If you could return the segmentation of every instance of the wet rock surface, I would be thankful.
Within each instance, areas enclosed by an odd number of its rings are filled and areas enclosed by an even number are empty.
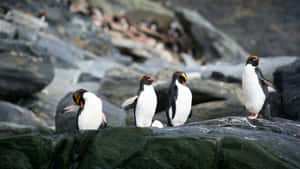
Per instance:
[[[29,96],[40,91],[48,85],[52,80],[54,76],[54,69],[51,61],[49,56],[41,53],[41,51],[36,51],[40,49],[33,49],[34,47],[21,41],[7,40],[0,40],[1,45],[1,49],[0,56],[1,54],[0,71],[0,95],[2,99],[13,100],[18,100],[18,96],[19,97]]]
[[[19,135],[16,137],[8,137],[0,140],[0,146],[3,152],[7,146],[13,153],[2,153],[0,157],[7,158],[11,158],[16,154],[20,155],[19,160],[21,164],[17,163],[0,163],[6,167],[10,167],[16,164],[22,165],[43,166],[46,168],[68,168],[72,167],[85,168],[95,168],[99,167],[110,168],[145,168],[153,167],[176,168],[179,166],[186,168],[235,168],[237,165],[240,169],[261,168],[299,168],[299,137],[293,135],[276,132],[271,132],[272,127],[276,127],[276,123],[265,120],[256,125],[263,127],[256,129],[249,129],[241,118],[233,117],[225,119],[218,119],[221,126],[216,123],[207,121],[207,125],[203,125],[158,129],[154,128],[150,129],[132,128],[109,128],[101,130],[98,132],[87,132],[79,134],[72,134],[56,135],[54,140],[48,135],[33,135],[29,136]],[[291,122],[285,121],[280,121],[281,126],[277,126],[277,128],[284,128]],[[40,158],[32,158],[30,151]],[[29,141],[32,146],[26,146]],[[73,151],[75,146],[78,151]],[[170,160],[172,159],[182,159],[180,160]],[[44,160],[41,165],[42,158]]]
[[[42,127],[46,127],[47,125],[44,121],[40,119],[32,112],[26,109],[10,103],[4,101],[0,101],[0,107],[1,113],[0,120],[1,122],[5,122],[14,123],[22,125],[29,125],[29,126],[41,128]]]
[[[300,168],[299,158],[300,131],[298,122],[274,117],[275,116],[298,120],[298,61],[292,64],[297,58],[289,54],[297,55],[295,45],[298,40],[297,32],[285,28],[296,28],[298,23],[282,25],[277,18],[278,14],[265,17],[261,7],[270,2],[236,2],[228,7],[231,2],[181,1],[179,6],[177,1],[170,1],[166,6],[155,1],[133,0],[120,1],[102,0],[93,1],[87,0],[44,0],[11,0],[0,2],[0,99],[11,100],[16,104],[0,101],[0,160],[0,168],[54,168],[189,168],[240,168],[288,169]],[[185,126],[146,129],[127,127],[133,125],[133,110],[124,110],[121,106],[124,101],[137,94],[140,76],[148,74],[156,79],[154,85],[158,92],[159,101],[158,110],[154,119],[166,123],[165,109],[168,87],[174,71],[184,71],[188,76],[187,83],[193,94],[193,114]],[[271,105],[272,121],[261,119],[249,122],[245,117],[249,114],[244,108],[240,82],[243,69],[248,53],[262,56],[260,66],[266,78],[274,82],[279,91],[271,94]],[[73,104],[72,92],[82,87],[100,96],[103,103],[103,110],[107,117],[109,127],[95,132],[75,132],[76,112],[64,112],[64,107]],[[267,12],[281,11],[275,6],[282,3],[275,1],[275,5],[264,8]],[[293,20],[295,13],[293,8],[291,14],[285,14],[284,18]],[[253,7],[260,6],[254,15],[249,19]],[[251,26],[239,31],[247,19],[246,25]],[[294,4],[293,0],[285,4]],[[266,24],[259,24],[266,20]]]
[[[279,91],[281,98],[282,106],[282,110],[281,114],[290,118],[291,119],[300,121],[299,106],[299,83],[300,85],[299,78],[300,64],[300,60],[298,59],[293,63],[289,65],[281,67],[282,68],[277,69],[275,73],[274,74],[274,82]]]

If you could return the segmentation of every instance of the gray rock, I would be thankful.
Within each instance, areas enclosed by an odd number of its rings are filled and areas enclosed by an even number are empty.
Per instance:
[[[118,106],[122,106],[120,105],[127,99],[131,97],[136,95],[139,87],[139,77],[148,74],[140,70],[135,68],[127,67],[120,66],[120,67],[113,68],[107,71],[104,79],[101,81],[99,91],[99,95],[104,97],[105,99],[114,104]]]
[[[247,129],[254,129],[262,131],[272,131],[272,132],[291,136],[299,139],[300,137],[300,127],[299,123],[293,121],[280,118],[273,118],[273,122],[265,119],[259,118],[255,120],[251,121],[246,118],[246,117],[233,116],[229,116],[227,117],[226,117],[214,119],[204,121],[196,122],[192,122],[186,125],[193,126],[200,126],[198,125],[209,127],[207,128],[222,127],[229,127]],[[242,135],[247,134],[241,132]]]
[[[173,15],[173,12],[164,7],[163,6],[162,4],[155,2],[150,1],[138,0],[122,1],[118,2],[107,0],[99,0],[95,1],[89,1],[89,5],[94,7],[102,9],[104,14],[108,16],[121,15],[129,11],[137,9],[141,9],[153,11],[157,13],[166,15],[171,16]]]
[[[65,40],[60,39],[57,37],[51,34],[45,33],[39,33],[39,38],[37,42],[36,40],[36,45],[41,48],[46,49],[46,51],[50,54],[54,56],[54,64],[58,67],[68,68],[69,67],[77,67],[77,64],[79,60],[84,58],[84,51],[81,49],[72,44],[72,42]]]
[[[2,39],[6,38],[10,39],[14,37],[16,34],[16,28],[17,30],[16,26],[4,20],[0,20],[0,36]]]
[[[186,168],[216,169],[231,168],[248,169],[257,168],[272,169],[276,168],[285,169],[295,169],[300,168],[300,159],[299,136],[296,136],[292,133],[299,130],[299,123],[289,121],[281,119],[276,119],[276,123],[265,120],[258,120],[257,129],[250,128],[245,118],[237,117],[229,117],[210,121],[202,122],[202,125],[166,128],[161,129],[155,128],[145,128],[119,127],[104,129],[98,132],[89,132],[79,133],[75,135],[66,133],[58,135],[49,134],[45,135],[36,134],[26,135],[10,136],[0,139],[0,159],[14,159],[16,161],[7,160],[0,164],[0,168],[10,168],[14,167],[19,168],[47,168],[51,169],[79,167],[80,169],[93,168],[138,168],[142,169],[147,168],[163,168],[174,169],[179,167]],[[290,128],[293,128],[293,132],[287,134]],[[17,154],[18,158],[14,158]]]
[[[43,127],[47,127],[47,125],[44,121],[40,119],[32,112],[26,109],[13,104],[7,102],[1,101],[0,104],[0,121],[5,122],[9,122],[18,124],[23,125],[28,125],[34,127],[39,127],[39,128]]]
[[[189,29],[191,33],[198,45],[204,48],[204,56],[211,60],[220,57],[220,59],[227,61],[233,61],[237,63],[243,60],[244,57],[250,55],[247,51],[227,35],[213,26],[213,25],[197,12],[192,10],[177,8],[176,10],[179,14],[179,20],[182,20],[183,23],[189,23],[190,25]],[[188,24],[184,24],[184,26],[188,27]]]
[[[27,14],[26,14],[21,11],[15,10],[11,10],[7,13],[6,18],[7,20],[11,20],[13,22],[23,26],[26,28],[30,29],[34,31],[38,31],[42,29],[46,29],[48,26],[48,24],[40,19],[34,16]]]
[[[207,120],[225,117],[230,116],[244,116],[246,117],[248,113],[247,112],[243,105],[239,102],[229,101],[218,101],[214,102],[211,102],[199,104],[192,107],[192,111],[193,113],[191,119],[187,120],[190,122],[202,121]]]
[[[83,82],[100,82],[101,79],[92,75],[88,73],[81,73],[78,79],[78,83]]]
[[[42,54],[44,52],[39,49],[33,46],[25,43],[21,41],[13,40],[0,40],[0,78],[0,94],[1,98],[9,100],[18,100],[19,97],[31,95],[42,90],[44,88],[51,82],[54,76],[54,71],[52,63],[49,56]]]
[[[31,134],[35,133],[40,134],[40,133],[45,134],[53,134],[54,132],[54,130],[50,128],[39,127],[30,125],[19,124],[11,122],[2,122],[1,120],[0,125],[0,137],[14,136],[20,134]]]
[[[300,101],[300,89],[300,60],[298,59],[293,63],[289,65],[278,68],[274,74],[274,83],[280,94],[282,99],[281,101],[282,103],[283,112],[283,117],[284,115],[294,120],[300,120],[300,111],[299,107]]]

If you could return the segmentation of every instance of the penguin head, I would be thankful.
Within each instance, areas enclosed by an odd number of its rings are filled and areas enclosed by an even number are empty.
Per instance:
[[[253,66],[258,66],[259,62],[260,59],[256,56],[250,56],[247,58],[246,65],[249,64],[251,64]]]
[[[85,101],[83,97],[84,93],[85,93],[88,91],[84,89],[80,89],[74,92],[72,97],[75,104],[79,105],[82,110],[83,108],[83,107],[85,103]]]
[[[144,76],[143,76],[139,78],[141,86],[142,85],[150,85],[155,81],[153,77],[152,79],[150,75],[146,75]]]
[[[173,75],[173,80],[175,83],[175,80],[178,80],[178,82],[185,86],[187,84],[185,84],[187,80],[188,79],[186,74],[183,72],[175,72]]]

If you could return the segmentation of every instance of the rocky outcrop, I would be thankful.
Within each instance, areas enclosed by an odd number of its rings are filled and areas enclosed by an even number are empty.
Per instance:
[[[101,81],[99,91],[99,95],[105,97],[105,99],[114,104],[120,106],[127,99],[131,97],[136,95],[139,87],[139,77],[144,76],[142,75],[148,74],[140,70],[130,67],[120,66],[122,67],[119,67],[113,68],[107,71],[105,75],[105,78]]]
[[[281,96],[282,110],[282,115],[294,120],[300,120],[300,111],[299,107],[300,101],[300,80],[299,82],[300,76],[300,60],[298,59],[293,63],[289,65],[278,68],[274,74],[274,83],[279,92]]]
[[[275,126],[275,122],[264,121],[260,121],[264,127],[258,130],[250,128],[243,128],[244,124],[241,118],[233,118],[232,123],[227,123],[227,125],[222,125],[222,119],[219,120],[220,124],[212,122],[208,125],[180,127],[159,129],[154,128],[150,129],[134,128],[109,128],[101,130],[98,132],[89,132],[74,134],[53,135],[49,134],[39,135],[6,137],[0,140],[1,158],[12,159],[17,155],[20,158],[14,163],[9,160],[1,163],[1,168],[11,168],[14,166],[21,168],[70,168],[74,167],[82,169],[89,168],[165,168],[171,169],[180,167],[184,168],[219,169],[230,169],[234,168],[245,169],[257,168],[272,169],[276,168],[285,169],[291,169],[300,168],[299,159],[299,137],[296,137],[291,134],[277,133],[272,132],[272,126],[267,124]],[[287,124],[293,124],[287,121],[281,121],[281,126],[276,127],[284,130]],[[9,153],[3,153],[10,149]]]
[[[161,4],[149,1],[139,0],[129,0],[120,2],[116,2],[108,0],[98,0],[96,1],[88,1],[88,3],[86,7],[90,6],[91,7],[100,8],[104,14],[108,16],[119,15],[126,13],[128,11],[137,9],[141,9],[148,10],[167,15],[172,16],[173,14],[171,11],[161,5]],[[72,0],[72,2],[74,6],[83,4],[82,3],[82,2],[76,0]]]
[[[192,36],[198,45],[203,48],[203,55],[207,57],[207,59],[213,60],[214,59],[219,58],[225,61],[233,61],[237,63],[243,60],[244,57],[250,54],[237,43],[223,32],[217,29],[208,21],[200,14],[194,11],[186,9],[181,9],[179,8],[175,10],[178,14],[178,17],[184,25],[186,30],[191,33]]]
[[[299,55],[300,50],[297,46],[300,42],[300,36],[297,32],[299,27],[298,18],[299,5],[297,0],[291,0],[287,2],[278,0],[272,1],[267,1],[263,2],[259,0],[247,1],[249,2],[232,0],[225,1],[213,0],[203,0],[199,1],[191,0],[162,0],[168,7],[175,8],[185,8],[199,12],[203,16],[217,27],[228,35],[247,51],[258,56],[267,56],[290,55],[290,56]],[[290,9],[288,14],[284,19],[282,16],[284,7],[286,9]],[[287,19],[290,24],[287,24]]]
[[[0,40],[0,50],[1,48],[0,57],[0,96],[2,99],[13,100],[17,100],[21,97],[31,95],[40,91],[49,84],[52,80],[54,76],[54,71],[52,63],[49,56],[42,54],[42,50],[35,48],[28,44],[22,41],[8,40]]]
[[[0,101],[0,121],[5,122],[13,123],[23,125],[28,125],[32,127],[36,127],[39,128],[43,127],[47,127],[47,125],[44,121],[40,119],[32,112],[26,109],[10,103],[2,101]]]

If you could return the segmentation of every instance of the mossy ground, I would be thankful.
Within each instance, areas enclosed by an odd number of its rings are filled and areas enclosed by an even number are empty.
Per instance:
[[[289,164],[268,151],[261,145],[256,142],[238,137],[228,136],[222,137],[206,135],[199,137],[190,137],[179,135],[174,135],[153,133],[151,129],[131,128],[110,128],[95,132],[84,132],[76,134],[61,134],[55,139],[50,139],[43,136],[34,135],[18,136],[3,138],[0,139],[0,161],[0,169],[67,169],[71,168],[84,169],[106,169],[115,168],[130,169],[134,168],[143,169],[180,169],[184,168],[203,169],[278,169],[283,169],[294,168]]]

